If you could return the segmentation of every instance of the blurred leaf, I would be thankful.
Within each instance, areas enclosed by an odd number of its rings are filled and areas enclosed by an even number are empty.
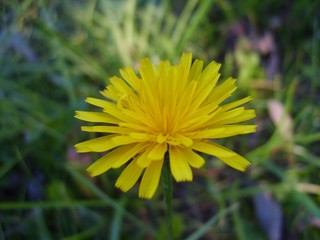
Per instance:
[[[28,61],[35,62],[39,59],[38,58],[29,44],[19,32],[16,32],[11,34],[10,39],[11,43],[15,50],[25,57]]]
[[[112,221],[110,234],[109,237],[110,240],[116,240],[120,239],[121,235],[121,230],[123,222],[123,211],[120,209],[116,209],[118,210],[115,210],[114,216]],[[127,202],[127,199],[123,198],[120,201],[121,208],[122,206],[124,209]]]
[[[47,198],[50,200],[62,200],[60,199],[67,200],[71,200],[65,184],[61,181],[57,180],[53,180],[47,187]]]
[[[311,183],[297,183],[297,190],[302,192],[311,193],[315,194],[320,195],[320,185],[313,184]]]
[[[281,240],[282,238],[282,214],[283,216],[281,205],[273,199],[270,193],[268,192],[262,192],[255,195],[254,199],[255,213],[263,229],[266,233],[268,237],[269,240]]]
[[[196,230],[196,231],[186,238],[186,240],[194,240],[199,239],[207,233],[212,227],[212,226],[222,218],[229,214],[233,211],[235,211],[238,206],[238,203],[236,203],[222,210],[215,215],[210,218],[209,220]]]
[[[309,215],[318,217],[319,219],[320,217],[320,210],[319,205],[314,202],[308,195],[302,192],[294,191],[292,191],[293,198],[295,199],[300,206],[304,207],[309,214]]]
[[[145,223],[143,222],[134,215],[129,212],[125,209],[116,201],[106,194],[96,186],[70,166],[65,166],[66,171],[70,173],[70,174],[76,181],[80,182],[85,186],[89,188],[90,190],[96,194],[96,196],[104,200],[111,207],[115,210],[123,211],[123,214],[128,218],[137,226],[149,233],[151,234],[155,234],[154,230],[150,227],[146,227]]]
[[[249,89],[255,81],[260,79],[264,79],[264,73],[261,66],[261,61],[258,52],[254,51],[250,49],[250,42],[248,38],[244,37],[240,37],[237,43],[236,48],[234,54],[235,60],[238,70],[237,78],[239,82],[239,88],[245,91]]]
[[[293,140],[293,131],[292,120],[288,113],[287,114],[284,107],[279,101],[275,100],[270,100],[268,103],[268,108],[271,119],[277,127],[278,130],[283,139],[290,142]]]

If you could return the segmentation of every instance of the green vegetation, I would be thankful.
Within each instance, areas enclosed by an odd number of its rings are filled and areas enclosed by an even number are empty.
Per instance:
[[[177,239],[281,239],[320,239],[320,73],[320,1],[263,1],[253,0],[237,1],[189,0],[185,1],[109,0],[77,1],[12,0],[0,2],[0,239],[164,239],[166,227],[163,196],[160,188],[155,199],[148,201],[137,198],[137,188],[125,194],[113,187],[120,170],[114,170],[95,178],[90,178],[84,170],[98,155],[76,153],[72,145],[90,137],[80,131],[81,122],[73,118],[75,110],[85,110],[90,107],[83,100],[88,96],[98,96],[100,90],[104,88],[110,76],[118,75],[118,69],[127,66],[136,67],[142,57],[149,57],[156,62],[160,59],[178,60],[182,51],[191,51],[194,56],[223,63],[222,78],[232,75],[238,79],[240,90],[236,98],[250,94],[255,98],[250,104],[257,112],[258,132],[247,136],[236,136],[222,142],[247,157],[253,164],[246,173],[237,172],[215,159],[207,159],[206,167],[194,172],[195,178],[192,183],[174,183],[173,215],[174,235]]]

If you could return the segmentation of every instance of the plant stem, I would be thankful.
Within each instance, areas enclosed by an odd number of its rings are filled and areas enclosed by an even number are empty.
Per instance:
[[[163,177],[163,181],[164,199],[166,207],[166,211],[167,231],[167,238],[168,240],[172,240],[173,238],[173,229],[172,218],[173,214],[172,205],[172,195],[173,189],[172,184],[172,180],[170,168],[168,152],[167,154],[166,152],[164,162]]]

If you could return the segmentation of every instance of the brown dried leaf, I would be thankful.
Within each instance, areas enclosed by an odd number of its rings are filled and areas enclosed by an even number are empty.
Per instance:
[[[293,133],[292,120],[290,116],[285,110],[283,104],[276,100],[270,100],[268,103],[268,109],[271,119],[274,123],[275,124],[284,140],[291,141],[293,137]]]

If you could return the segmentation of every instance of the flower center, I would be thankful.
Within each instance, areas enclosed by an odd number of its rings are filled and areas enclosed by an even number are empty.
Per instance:
[[[193,143],[192,139],[182,135],[178,134],[171,135],[171,134],[164,135],[161,133],[157,136],[156,141],[157,143],[161,144],[166,142],[167,143],[170,145],[175,146],[179,145],[183,145],[187,147],[191,146]]]

